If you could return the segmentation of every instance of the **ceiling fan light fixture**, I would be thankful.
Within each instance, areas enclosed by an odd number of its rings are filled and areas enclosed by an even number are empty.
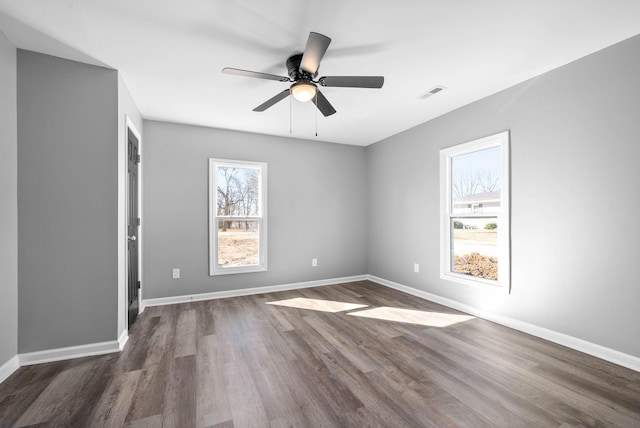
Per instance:
[[[317,88],[314,84],[307,82],[297,82],[291,86],[290,91],[292,96],[297,100],[301,102],[306,102],[312,99],[316,96]]]

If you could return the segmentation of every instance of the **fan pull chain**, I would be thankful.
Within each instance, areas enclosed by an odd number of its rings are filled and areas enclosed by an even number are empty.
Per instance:
[[[292,97],[289,97],[290,101],[290,134],[292,134]]]
[[[315,93],[315,106],[316,104],[315,113],[315,135],[317,138],[318,134],[318,120],[317,122],[318,116],[318,111],[317,90]]]

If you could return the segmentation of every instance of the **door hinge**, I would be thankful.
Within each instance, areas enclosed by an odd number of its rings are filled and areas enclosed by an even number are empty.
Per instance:
[[[136,219],[137,226],[140,226],[141,224],[141,219],[139,218]]]
[[[141,155],[136,155],[136,163],[140,163],[141,161]]]
[[[141,282],[139,281],[137,281],[137,288],[140,289],[141,287]]]

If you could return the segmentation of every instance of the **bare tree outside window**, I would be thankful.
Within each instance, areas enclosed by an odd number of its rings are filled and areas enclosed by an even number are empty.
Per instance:
[[[259,193],[259,170],[252,168],[243,168],[220,166],[216,170],[217,186],[217,208],[218,216],[233,217],[247,217],[259,215],[259,203],[258,199]],[[238,224],[232,220],[227,220],[222,222],[222,230],[226,231],[231,228],[239,228]],[[246,231],[249,227],[249,222],[245,220],[244,225]]]
[[[480,193],[499,191],[501,174],[500,163],[500,151],[496,148],[480,150],[475,154],[467,154],[458,157],[454,157],[452,161],[452,193],[454,198],[459,198]]]
[[[477,174],[473,174],[473,171],[466,169],[456,170],[452,177],[452,181],[453,195],[457,198],[469,195],[475,194],[480,184],[479,176]]]
[[[491,169],[488,169],[478,174],[479,184],[480,187],[483,192],[492,192],[499,189],[500,176],[499,173]]]

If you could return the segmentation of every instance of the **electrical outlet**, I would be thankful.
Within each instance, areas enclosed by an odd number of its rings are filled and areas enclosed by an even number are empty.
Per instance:
[[[317,258],[313,258],[312,261],[312,267],[316,267],[318,266],[318,262]]]
[[[414,263],[414,271],[415,273],[419,273],[419,265],[418,263]]]
[[[172,278],[175,279],[179,279],[180,277],[180,269],[178,268],[173,268],[172,273]]]

